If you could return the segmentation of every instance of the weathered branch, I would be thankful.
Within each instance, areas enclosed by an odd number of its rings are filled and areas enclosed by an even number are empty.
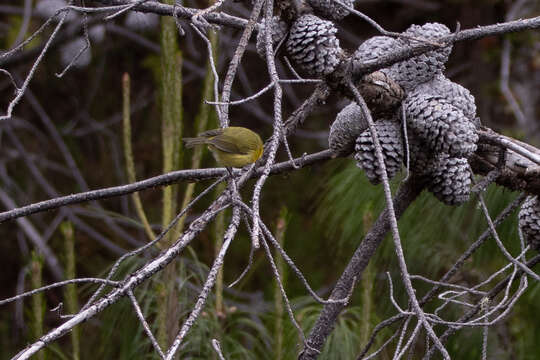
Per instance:
[[[346,297],[355,280],[360,280],[363,272],[377,248],[384,238],[387,233],[390,229],[390,223],[387,210],[383,210],[369,232],[361,242],[339,280],[338,280],[330,297],[332,299],[340,299]],[[322,348],[326,339],[333,329],[338,316],[345,306],[343,303],[334,303],[325,305],[307,340],[310,346],[320,351]],[[394,208],[396,217],[399,218],[422,191],[422,183],[412,175],[400,188],[394,199]],[[302,360],[315,359],[317,354],[311,350],[307,350],[298,358]]]
[[[173,16],[174,13],[178,18],[182,18],[187,20],[191,20],[193,16],[202,9],[189,8],[176,5],[177,6],[168,5],[155,1],[148,1],[137,6],[132,9],[140,12],[151,13],[166,16]],[[204,14],[204,19],[211,24],[223,25],[235,28],[241,29],[245,27],[247,23],[247,20],[226,14],[222,12],[213,12]],[[95,0],[98,2],[109,5],[124,5],[128,6],[133,3],[129,0]]]
[[[440,288],[440,283],[445,283],[450,280],[472,255],[489,237],[491,233],[489,227],[459,258],[454,264],[439,280],[436,285],[429,290],[422,298],[419,305],[423,306],[432,300],[435,296]],[[369,349],[373,344],[378,333],[383,329],[405,318],[405,314],[400,313],[379,323],[373,330],[368,342],[357,358],[359,360],[363,359]],[[497,217],[494,221],[494,224],[497,228],[522,202],[525,196],[520,196],[506,207]]]
[[[506,136],[501,135],[489,129],[482,129],[477,132],[479,136],[480,145],[477,151],[469,160],[471,167],[476,174],[486,175],[491,172],[497,170],[497,175],[494,180],[497,184],[516,191],[523,191],[533,194],[540,195],[540,178],[539,174],[540,150],[532,146]],[[500,168],[499,161],[501,151],[504,151],[504,164]]]
[[[197,182],[217,178],[226,174],[226,168],[209,168],[208,169],[180,170],[146,179],[135,183],[100,189],[56,198],[32,204],[0,213],[0,223],[12,219],[58,208],[64,206],[124,195],[143,190],[172,184],[180,181]],[[527,158],[511,150],[507,150],[507,159],[504,168],[500,169],[500,175],[495,179],[495,183],[513,190],[519,190],[534,194],[540,194],[540,178],[535,171],[530,170],[539,167]],[[491,148],[480,147],[470,160],[473,171],[478,174],[486,175],[491,171],[497,169],[499,156],[497,148]],[[294,170],[294,163],[300,164],[300,168],[333,158],[329,149],[320,152],[300,157],[290,161],[281,162],[273,165],[269,174],[273,175]],[[494,143],[495,139],[503,138],[505,142],[495,142],[502,147],[509,143],[514,147],[520,147],[533,154],[540,154],[540,150],[511,138],[500,135],[492,131],[479,130],[480,141],[490,144]],[[315,106],[321,94],[317,92],[307,102],[311,107]],[[291,122],[285,124],[287,130],[292,132],[297,123]],[[260,176],[265,168],[259,167],[252,175],[252,177]],[[323,92],[323,97],[327,93]]]
[[[53,341],[71,331],[74,326],[91,318],[119,300],[123,297],[128,295],[133,289],[168,265],[206,226],[215,216],[219,212],[228,206],[229,197],[226,193],[217,199],[201,216],[191,223],[189,227],[173,245],[154,259],[135,272],[128,275],[122,282],[120,287],[112,291],[106,296],[102,298],[92,305],[82,310],[70,319],[54,329],[20,352],[13,358],[20,360],[27,359]]]
[[[508,283],[512,280],[513,276],[509,276],[502,280],[488,292],[486,298],[493,300],[500,292],[504,290]],[[469,310],[466,314],[465,314],[459,318],[456,322],[464,322],[470,320],[474,316],[481,310],[480,304]],[[443,343],[447,341],[450,336],[461,328],[457,326],[451,326],[441,335],[440,339]],[[536,255],[536,256],[527,262],[526,265],[528,268],[532,268],[537,265],[540,261],[540,255]],[[515,277],[520,277],[524,275],[524,271],[520,269],[515,275]],[[433,351],[429,351],[426,356],[427,359],[432,355]]]
[[[65,206],[96,200],[120,196],[143,190],[172,184],[180,181],[195,182],[218,178],[227,174],[226,168],[209,168],[207,169],[185,170],[180,170],[157,176],[133,183],[114,187],[100,189],[56,198],[32,204],[0,213],[0,223],[12,219],[58,208]],[[294,159],[296,163],[303,167],[329,159],[333,156],[329,150],[325,150],[320,152]],[[270,174],[277,174],[294,170],[293,162],[288,161],[272,165]],[[263,170],[263,166],[254,172],[251,177],[259,176]],[[239,170],[234,172],[238,174]]]

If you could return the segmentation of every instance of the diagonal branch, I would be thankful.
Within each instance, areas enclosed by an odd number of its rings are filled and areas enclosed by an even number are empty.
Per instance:
[[[228,206],[229,200],[228,195],[224,194],[217,199],[200,217],[193,221],[187,231],[169,248],[137,271],[127,276],[120,287],[112,291],[106,296],[80,312],[61,325],[53,329],[47,334],[28,346],[13,358],[19,360],[27,359],[52,342],[70,332],[73,327],[93,317],[128,294],[131,291],[143,282],[164,268],[177,257],[180,253],[206,226],[218,213]]]
[[[359,280],[369,261],[386,235],[390,228],[390,222],[388,218],[388,211],[386,208],[379,216],[368,233],[359,245],[335,286],[330,296],[333,299],[341,299],[346,297],[355,280]],[[346,306],[342,303],[325,304],[307,340],[311,347],[320,350],[323,346],[325,341],[333,329],[340,313]],[[412,175],[406,182],[401,185],[394,199],[394,207],[396,218],[399,218],[412,203],[422,191],[423,187],[420,181]],[[306,352],[299,358],[302,360],[314,359],[317,354]]]
[[[124,195],[143,190],[172,184],[180,181],[195,182],[218,178],[227,174],[226,168],[206,168],[208,169],[185,170],[180,170],[157,176],[133,183],[129,184],[106,188],[75,194],[59,197],[44,201],[35,203],[0,213],[0,223],[9,220],[70,205],[77,204],[94,200],[103,199]],[[331,159],[332,155],[331,150],[324,150],[319,152],[295,159],[295,161],[303,167]],[[292,160],[275,164],[271,168],[271,174],[278,174],[295,170]],[[252,178],[260,175],[265,168],[261,167],[251,174]],[[235,175],[241,172],[235,171]]]

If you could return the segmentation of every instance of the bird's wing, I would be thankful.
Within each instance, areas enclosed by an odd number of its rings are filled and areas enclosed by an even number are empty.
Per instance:
[[[211,129],[213,130],[208,130],[204,132],[198,134],[199,137],[203,137],[208,138],[217,136],[222,134],[224,130],[222,129]]]
[[[208,143],[213,145],[218,149],[225,152],[230,153],[239,154],[243,154],[244,152],[240,150],[240,149],[236,144],[236,142],[234,138],[229,136],[223,135],[219,135],[209,140]]]

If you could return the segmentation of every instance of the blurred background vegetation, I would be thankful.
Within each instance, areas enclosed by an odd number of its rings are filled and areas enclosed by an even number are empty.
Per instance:
[[[81,47],[82,17],[71,17],[66,29],[78,28],[53,46],[39,67],[26,95],[16,108],[13,119],[0,125],[0,187],[18,206],[67,194],[130,182],[125,160],[122,76],[130,74],[130,128],[135,177],[139,180],[178,168],[215,166],[210,154],[182,150],[179,139],[218,125],[212,108],[203,104],[202,99],[212,100],[212,78],[208,73],[206,45],[184,20],[180,22],[187,35],[179,37],[173,20],[131,12],[107,22],[90,19],[91,47],[61,79],[56,76]],[[268,179],[262,195],[261,216],[280,236],[286,250],[308,277],[311,286],[327,296],[362,238],[384,205],[381,186],[371,186],[352,159],[339,159]],[[225,286],[235,280],[246,266],[251,242],[243,228],[227,254],[222,281],[181,351],[181,359],[217,359],[209,339],[218,338],[228,359],[296,359],[298,336],[287,317],[263,252],[257,252],[249,274],[231,290]],[[152,230],[145,226],[130,196],[72,206],[69,212],[52,211],[27,218],[58,256],[68,277],[104,276],[120,253],[147,242],[149,232],[158,233],[190,197],[211,184],[204,181],[189,189],[187,184],[140,192],[140,201]],[[511,85],[528,122],[518,122],[499,90],[503,38],[489,37],[476,41],[456,44],[447,66],[447,77],[469,89],[476,98],[479,116],[485,125],[538,146],[540,101],[540,33],[532,31],[505,36],[512,45]],[[474,200],[460,207],[446,207],[425,192],[406,212],[399,224],[410,272],[437,280],[486,228],[486,223]],[[135,293],[145,314],[163,345],[180,321],[188,315],[204,281],[229,215],[228,211],[194,241],[182,257],[159,276],[139,287]],[[407,306],[391,241],[384,242],[367,268],[351,302],[326,345],[320,359],[354,359],[377,323],[394,314],[385,273],[392,274],[397,302]],[[124,299],[40,353],[40,359],[157,359],[129,301]],[[481,0],[477,1],[380,1],[359,1],[356,8],[372,17],[387,30],[403,31],[412,23],[441,22],[453,30],[459,21],[462,29],[503,22],[514,1]],[[27,344],[63,321],[52,309],[63,301],[63,313],[73,312],[89,298],[95,286],[73,286],[44,293],[0,309],[0,359],[8,359]],[[55,280],[18,222],[12,221],[0,225],[1,299]],[[540,352],[539,284],[533,283],[508,318],[490,330],[489,349],[490,359],[537,359]],[[7,51],[20,41],[21,28],[25,39],[43,23],[54,0],[19,0],[0,7],[0,47]],[[335,96],[317,110],[290,140],[294,155],[327,149],[327,131],[336,113],[348,102]],[[267,138],[272,132],[272,92],[230,111],[231,124],[249,127]],[[488,240],[453,281],[468,287],[478,283],[507,263],[494,243]],[[248,96],[267,84],[266,67],[251,43],[233,88],[233,100]],[[279,265],[298,320],[306,332],[313,325],[321,308],[283,264]],[[448,348],[455,359],[480,358],[481,330],[471,328],[451,338]],[[377,33],[365,23],[350,15],[340,25],[339,37],[343,48],[353,51],[361,42]],[[222,80],[241,31],[223,27],[212,40],[216,46],[218,72]],[[17,61],[1,60],[0,66],[13,72],[19,85],[36,57],[26,55],[51,35],[50,27],[22,50]],[[294,110],[313,89],[308,85],[285,85],[284,117]],[[518,195],[498,187],[490,187],[485,197],[493,217]],[[519,247],[515,213],[498,228],[505,244],[515,255]],[[4,75],[0,80],[0,107],[4,112],[14,92],[10,82]],[[144,264],[150,254],[125,262],[117,279]],[[231,2],[223,10],[245,18],[250,10],[243,3]],[[187,224],[209,204],[215,194],[205,198],[186,218]],[[539,5],[531,0],[520,18],[540,15]],[[69,152],[86,183],[79,181],[65,154]],[[24,23],[24,7],[29,4],[34,9],[27,27]],[[200,1],[184,1],[185,6],[200,8],[209,5]],[[424,282],[414,282],[420,296],[429,289]],[[379,346],[391,332],[387,328],[375,343]],[[252,183],[243,189],[244,200],[250,198]],[[115,250],[97,241],[102,238],[119,247]],[[278,67],[282,74],[292,76],[280,60]],[[446,315],[457,319],[461,310],[457,308]],[[391,350],[381,353],[380,359],[392,358]]]

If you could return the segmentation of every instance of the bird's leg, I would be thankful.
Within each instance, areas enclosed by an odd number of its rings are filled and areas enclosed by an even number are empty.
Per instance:
[[[237,192],[237,188],[234,175],[233,172],[233,168],[231,167],[226,167],[226,169],[229,175],[229,184],[231,188],[230,191],[231,191],[231,195],[232,197],[236,196]]]
[[[226,169],[229,175],[231,180],[235,179],[234,178],[233,171],[232,167],[226,167]]]

